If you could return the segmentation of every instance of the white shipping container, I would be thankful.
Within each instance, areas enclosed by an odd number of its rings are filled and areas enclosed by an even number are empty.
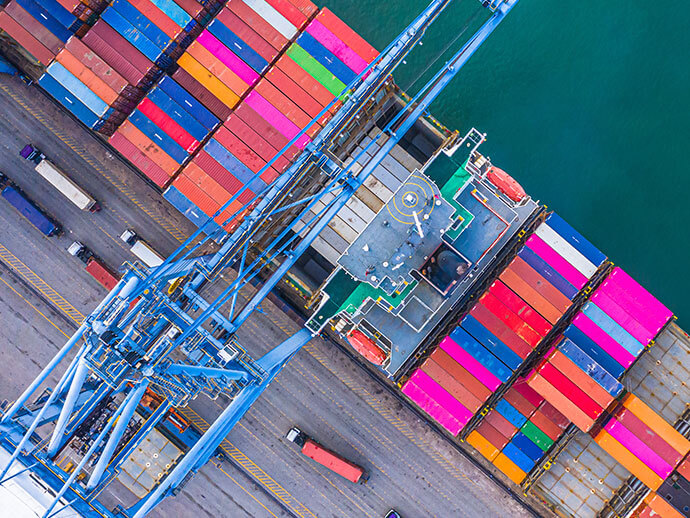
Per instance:
[[[135,255],[146,265],[150,268],[156,267],[162,264],[164,260],[161,256],[150,247],[147,243],[142,240],[138,239],[131,248],[131,252]]]
[[[243,0],[247,5],[275,28],[280,33],[287,39],[290,40],[297,34],[297,28],[273,7],[264,0]]]
[[[96,205],[96,201],[48,160],[44,159],[35,168],[36,171],[73,203],[82,210],[88,210],[92,208]]]
[[[534,233],[538,236],[579,271],[589,279],[592,277],[597,270],[597,267],[557,233],[546,224],[541,224]]]

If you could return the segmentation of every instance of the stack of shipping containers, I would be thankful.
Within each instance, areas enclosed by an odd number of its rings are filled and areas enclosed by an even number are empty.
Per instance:
[[[281,149],[303,129],[378,55],[376,51],[329,11],[324,8],[315,18],[316,7],[309,3],[271,2],[271,9],[261,3],[232,0],[211,25],[203,40],[225,65],[223,90],[234,94],[226,98],[237,101],[230,105],[224,123],[175,179],[165,193],[165,198],[197,225],[202,224],[245,185],[246,189],[226,212],[215,219],[221,224],[274,180],[306,145],[333,113],[328,113],[318,121],[259,178],[251,180]],[[186,62],[195,67],[203,61],[200,42],[201,36],[189,50]],[[299,41],[307,35],[309,51],[300,51]],[[250,28],[244,24],[253,21]],[[180,70],[185,66],[181,59]]]
[[[460,368],[463,375],[454,379],[466,389],[476,388],[471,395],[457,391],[453,392],[436,377],[427,373],[424,365],[413,374],[403,387],[403,391],[455,436],[490,396],[515,373],[571,306],[573,300],[607,258],[553,212],[536,230],[509,265],[460,322],[460,326],[441,342],[439,348],[452,358],[444,364],[457,373]],[[435,350],[427,363],[434,360]],[[476,391],[477,381],[482,388]]]
[[[510,388],[492,410],[486,415],[477,428],[470,433],[466,440],[516,484],[520,484],[526,476],[564,432],[570,423],[567,418],[528,386],[525,379],[521,378]]]
[[[653,491],[648,494],[638,508],[632,513],[631,518],[687,518],[690,507],[690,489],[685,489],[681,503],[677,502],[672,502],[678,506],[671,505],[665,498]],[[690,484],[690,473],[684,479],[684,485]]]

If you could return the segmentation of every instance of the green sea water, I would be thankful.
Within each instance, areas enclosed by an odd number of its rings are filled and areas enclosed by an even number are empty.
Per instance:
[[[626,2],[522,0],[433,106],[431,112],[448,127],[465,132],[474,126],[489,135],[481,150],[518,180],[532,196],[559,213],[619,265],[624,268],[679,316],[681,326],[690,327],[690,276],[686,271],[690,254],[690,169],[687,162],[690,149],[690,13],[684,5],[635,0]],[[380,50],[429,3],[423,0],[325,0],[320,3],[330,8]],[[427,34],[422,45],[395,74],[397,82],[406,89],[463,29],[479,4],[478,0],[456,0]],[[446,59],[442,58],[413,85],[417,87]],[[449,56],[470,35],[469,31],[444,56]]]

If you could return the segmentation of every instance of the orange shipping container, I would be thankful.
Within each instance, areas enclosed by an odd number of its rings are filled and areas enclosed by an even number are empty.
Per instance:
[[[492,461],[498,456],[499,452],[496,448],[475,430],[470,433],[466,440],[467,443],[471,445],[476,449],[486,458],[490,461]]]
[[[622,445],[605,430],[601,430],[594,439],[597,444],[601,447],[636,477],[651,489],[656,490],[662,485],[663,480],[632,453]]]
[[[172,185],[174,186],[202,211],[208,216],[212,216],[221,206],[215,202],[195,184],[184,175],[180,175],[173,181]]]
[[[659,518],[684,518],[684,516],[674,508],[662,497],[655,492],[651,492],[645,497],[644,502],[656,513]]]
[[[482,402],[449,374],[440,366],[431,359],[427,359],[423,364],[421,369],[453,396],[459,402],[468,409],[474,413],[478,410]]]
[[[60,63],[70,72],[78,78],[83,83],[95,94],[107,104],[112,105],[119,96],[114,90],[68,51],[63,49],[57,56],[56,60]]]
[[[502,272],[499,278],[548,321],[552,324],[556,323],[563,314],[549,302],[546,298],[541,295],[525,281],[509,266],[507,269]]]
[[[554,286],[544,277],[535,270],[520,257],[516,257],[511,263],[511,268],[526,282],[549,301],[552,305],[558,309],[563,313],[569,308],[572,303],[569,299]]]
[[[554,387],[540,375],[535,373],[528,380],[528,385],[543,397],[562,414],[582,430],[587,432],[593,425],[595,421],[588,416],[574,403]]]
[[[631,410],[639,419],[650,427],[664,440],[673,448],[683,456],[687,455],[690,451],[690,441],[684,437],[661,417],[632,393],[627,393],[623,400],[623,406]]]
[[[192,162],[185,167],[182,174],[195,184],[211,198],[215,202],[221,207],[231,198],[231,194],[219,184],[196,164]],[[215,220],[220,223],[236,215],[239,210],[243,207],[242,203],[236,200]]]
[[[117,131],[155,162],[158,166],[171,176],[180,168],[179,164],[154,143],[128,120],[126,120]]]
[[[549,362],[581,388],[589,397],[603,408],[606,409],[613,400],[612,396],[590,376],[584,372],[560,351],[555,351],[549,358]]]
[[[214,75],[236,94],[241,97],[249,88],[249,85],[242,80],[239,76],[224,64],[201,44],[196,40],[187,50],[190,56],[200,63],[206,69]]]
[[[522,483],[527,474],[518,467],[507,457],[503,453],[499,453],[497,457],[494,459],[493,464],[513,482],[518,485]]]
[[[210,72],[189,54],[185,53],[178,61],[178,64],[203,86],[224,104],[232,109],[239,101],[240,97],[229,88],[219,79]]]

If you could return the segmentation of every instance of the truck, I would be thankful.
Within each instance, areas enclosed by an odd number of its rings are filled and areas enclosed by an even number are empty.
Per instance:
[[[113,289],[119,280],[119,279],[90,249],[78,241],[74,241],[67,250],[69,254],[81,260],[86,266],[85,270],[98,282],[109,291]]]
[[[336,453],[324,447],[296,427],[292,427],[286,435],[286,439],[300,446],[302,454],[348,480],[354,483],[365,483],[368,479],[368,474],[363,468],[347,460]]]
[[[121,234],[120,239],[124,242],[129,245],[132,253],[141,260],[144,264],[150,268],[156,267],[163,263],[164,259],[149,245],[144,240],[140,239],[136,233],[131,229],[127,229]]]
[[[74,182],[54,164],[46,158],[44,154],[31,144],[27,144],[20,152],[20,155],[27,160],[34,163],[36,172],[46,180],[69,200],[81,210],[87,210],[90,212],[98,212],[101,208],[97,201]]]
[[[16,209],[32,224],[47,237],[58,235],[62,232],[61,226],[51,218],[39,207],[31,200],[15,185],[2,173],[0,173],[0,195]]]

